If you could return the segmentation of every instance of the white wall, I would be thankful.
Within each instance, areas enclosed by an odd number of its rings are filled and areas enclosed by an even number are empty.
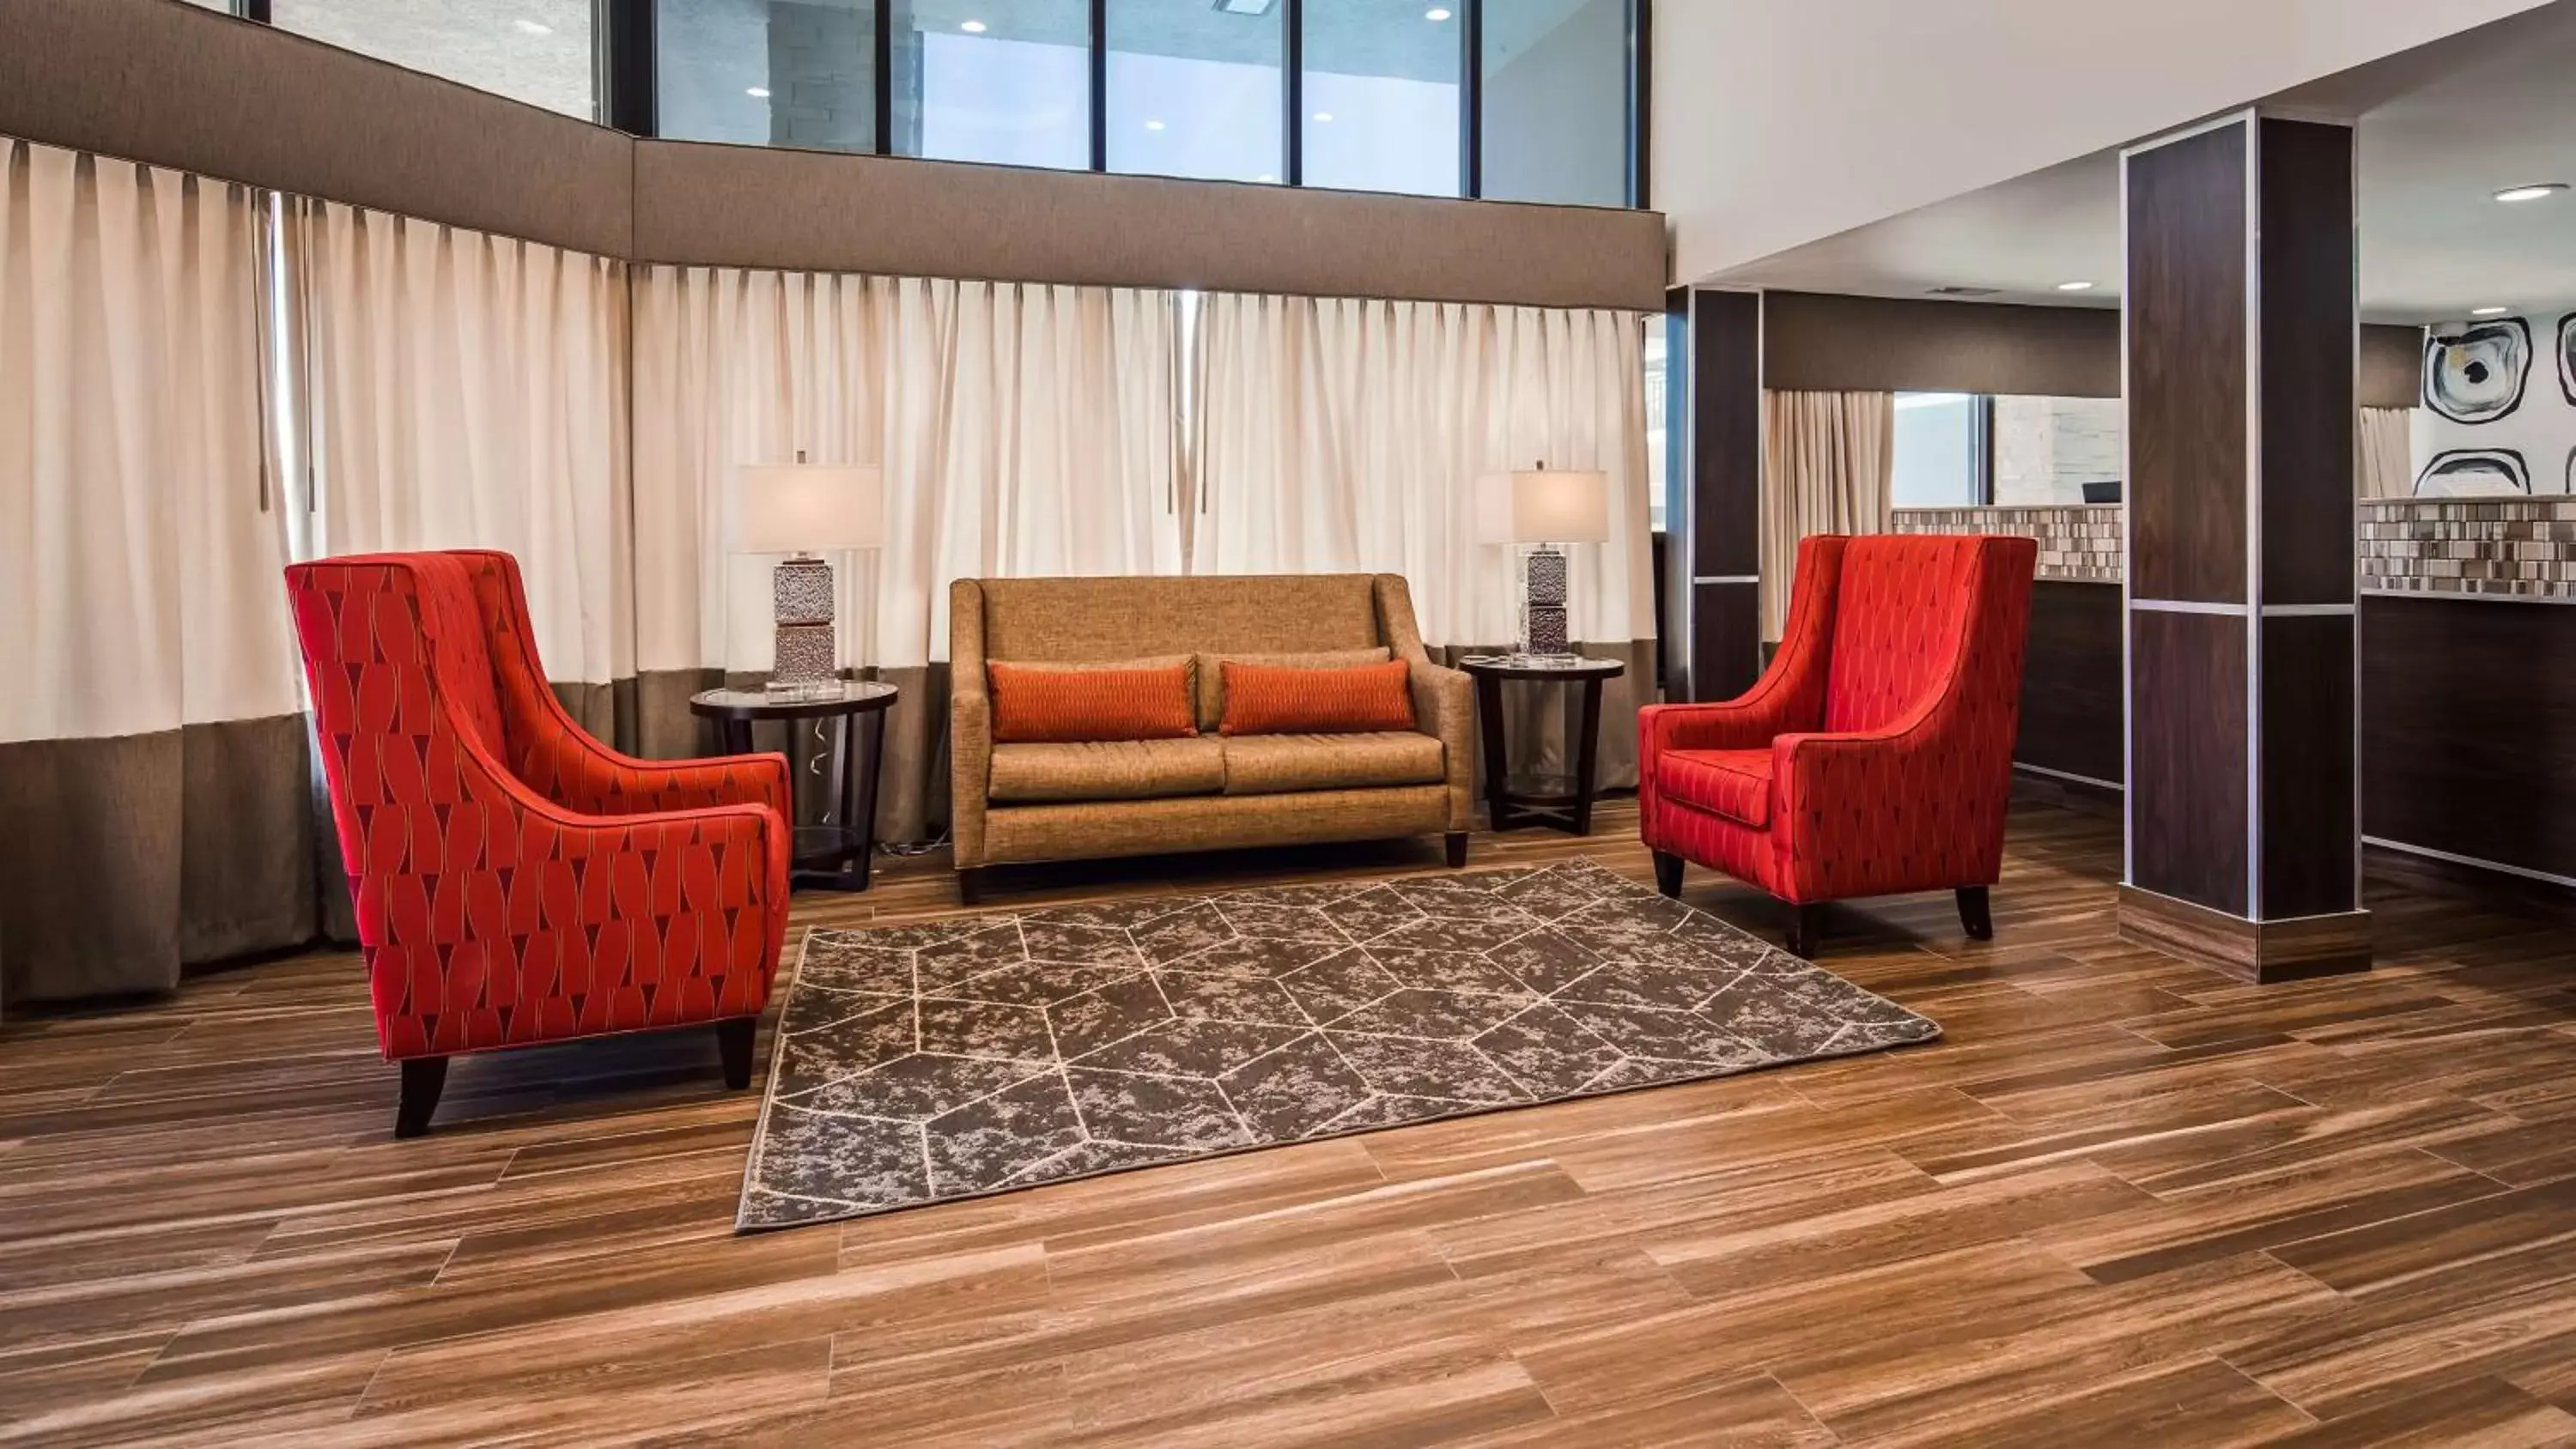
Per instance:
[[[1681,0],[1654,8],[1653,201],[1675,227],[1675,277],[1693,282],[1788,248],[2152,133],[2543,4],[2543,0]]]

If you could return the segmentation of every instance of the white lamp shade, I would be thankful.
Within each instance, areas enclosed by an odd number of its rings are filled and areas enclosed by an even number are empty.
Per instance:
[[[1557,470],[1544,467],[1479,478],[1476,505],[1479,541],[1494,544],[1585,543],[1610,540],[1610,510],[1607,474],[1591,470]]]
[[[746,465],[739,469],[728,512],[729,548],[736,553],[764,554],[876,548],[883,542],[883,492],[881,470],[871,466],[800,464]]]

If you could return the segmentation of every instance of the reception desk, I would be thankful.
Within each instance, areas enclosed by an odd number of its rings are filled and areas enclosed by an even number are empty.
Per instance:
[[[2408,855],[2576,886],[2576,606],[2576,498],[2385,501],[2358,504],[2362,814],[2366,841]],[[2016,764],[2032,776],[2084,789],[2116,791],[2124,785],[2122,603],[2119,506],[1897,511],[1898,532],[2027,534],[2043,548],[2033,602]]]

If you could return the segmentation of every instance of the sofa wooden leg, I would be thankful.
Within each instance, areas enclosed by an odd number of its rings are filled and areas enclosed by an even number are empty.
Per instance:
[[[978,866],[957,869],[956,875],[961,905],[972,906],[980,904],[984,896],[984,870]]]
[[[1677,899],[1681,893],[1684,876],[1685,862],[1681,856],[1661,851],[1653,851],[1652,855],[1657,886],[1663,896]]]
[[[426,1134],[442,1092],[448,1065],[446,1057],[411,1058],[400,1062],[400,1084],[394,1131],[396,1139],[416,1138]]]
[[[1821,944],[1823,908],[1821,904],[1794,904],[1789,907],[1789,916],[1785,933],[1788,952],[1802,959],[1813,960]]]
[[[731,1090],[743,1090],[751,1086],[757,1017],[741,1017],[719,1021],[715,1026],[722,1062],[725,1085]]]
[[[1963,887],[1956,890],[1957,906],[1964,931],[1968,938],[1979,941],[1987,941],[1993,938],[1988,887]]]
[[[1466,831],[1447,832],[1444,838],[1447,863],[1450,868],[1462,868],[1468,863],[1469,835]]]

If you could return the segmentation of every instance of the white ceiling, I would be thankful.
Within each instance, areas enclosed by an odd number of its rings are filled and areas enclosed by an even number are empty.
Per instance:
[[[2495,203],[2495,190],[2538,181],[2576,181],[2576,0],[2560,0],[2542,9],[2271,99],[2287,113],[2358,117],[2361,178],[2361,295],[2369,320],[2410,323],[2452,321],[2483,305],[2533,313],[2576,305],[2576,193],[2521,206]],[[1780,253],[1723,274],[1727,284],[1913,298],[1950,285],[1996,288],[1992,301],[2112,306],[2117,303],[2121,253],[2117,152],[2101,152]],[[2089,293],[2060,293],[2056,284],[2076,279],[2097,283]]]

